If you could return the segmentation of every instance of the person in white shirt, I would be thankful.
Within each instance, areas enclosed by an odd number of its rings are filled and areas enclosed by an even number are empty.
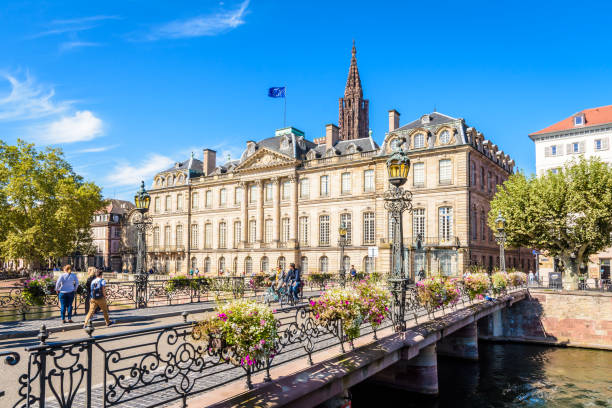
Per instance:
[[[63,323],[73,323],[72,318],[72,309],[75,295],[79,284],[77,276],[71,272],[71,265],[66,265],[64,268],[64,272],[57,281],[56,284],[55,289],[58,294],[60,305],[60,312]],[[66,321],[66,311],[68,319]]]

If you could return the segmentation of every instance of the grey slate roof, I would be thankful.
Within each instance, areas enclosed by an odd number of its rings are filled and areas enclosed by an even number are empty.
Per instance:
[[[187,170],[191,159],[189,159],[182,162],[178,163],[178,166],[176,165],[165,170],[159,173],[171,172],[177,170]],[[193,161],[191,169],[193,174],[199,175],[203,174],[203,164],[200,160],[193,158]]]
[[[377,150],[379,146],[369,137],[365,138],[362,138],[350,140],[343,140],[339,141],[333,146],[340,155],[346,154],[350,146],[354,144],[356,146],[357,150],[362,152],[367,151]],[[317,146],[313,149],[317,152],[317,155],[323,155],[327,149],[326,144],[322,144]]]
[[[422,119],[424,115],[420,117],[420,118],[400,127],[395,130],[407,130],[427,126],[436,126],[442,124],[458,120],[455,118],[442,114],[438,112],[433,112],[428,114],[430,118],[429,123],[423,123]]]

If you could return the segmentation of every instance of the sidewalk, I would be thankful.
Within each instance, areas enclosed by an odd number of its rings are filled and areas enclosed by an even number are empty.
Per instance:
[[[36,337],[38,334],[42,325],[45,325],[49,333],[82,329],[85,315],[81,314],[73,317],[74,324],[63,324],[60,319],[58,310],[57,317],[53,318],[34,320],[19,321],[0,323],[0,340],[18,338]],[[214,301],[205,301],[207,302],[180,304],[176,305],[151,307],[139,309],[111,310],[110,315],[111,319],[118,323],[134,322],[181,315],[184,312],[200,312],[212,310],[215,304]],[[93,326],[101,326],[105,325],[103,317],[100,313],[93,317]]]

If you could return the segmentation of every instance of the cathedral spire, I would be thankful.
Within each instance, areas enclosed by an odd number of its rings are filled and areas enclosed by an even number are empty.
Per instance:
[[[353,40],[352,54],[350,67],[345,89],[344,98],[340,98],[339,115],[340,140],[348,140],[368,137],[369,121],[369,101],[363,99],[363,92],[361,82],[357,65],[355,41]]]

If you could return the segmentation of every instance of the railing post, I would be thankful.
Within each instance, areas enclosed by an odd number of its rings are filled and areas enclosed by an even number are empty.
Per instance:
[[[42,408],[45,406],[46,396],[46,358],[47,352],[46,347],[40,349],[37,353],[39,356],[40,362],[39,385],[39,406]],[[46,340],[48,337],[48,333],[45,325],[42,325],[39,332],[38,338],[41,346],[46,346]],[[29,400],[28,403],[29,406]]]

